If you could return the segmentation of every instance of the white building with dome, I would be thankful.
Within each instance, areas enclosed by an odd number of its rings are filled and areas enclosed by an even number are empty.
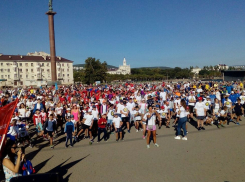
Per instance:
[[[123,74],[121,75],[131,74],[131,70],[130,65],[128,65],[126,64],[126,60],[124,57],[123,64],[124,65],[120,65],[118,69],[114,68],[109,69],[107,73],[112,74]]]

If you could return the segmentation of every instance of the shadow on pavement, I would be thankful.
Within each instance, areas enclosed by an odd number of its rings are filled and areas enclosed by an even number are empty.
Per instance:
[[[90,154],[78,160],[68,163],[69,164],[65,164],[68,160],[70,160],[70,158],[68,158],[68,159],[57,166],[49,171],[45,172],[48,173],[58,173],[64,177],[67,173],[68,169],[69,169],[81,161],[89,156]],[[63,181],[67,182],[66,181],[68,182],[70,177],[72,173],[69,174],[69,176],[68,174],[64,180],[62,177]],[[48,159],[49,161],[52,157],[49,159]],[[45,162],[44,160],[43,164]],[[63,165],[64,163],[65,165]]]
[[[37,174],[46,164],[53,156],[48,159],[42,162],[34,167]]]

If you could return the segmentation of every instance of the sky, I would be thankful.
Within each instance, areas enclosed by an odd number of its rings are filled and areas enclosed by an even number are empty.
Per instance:
[[[132,68],[139,67],[162,66],[172,67],[207,66],[220,64],[235,65],[245,65],[245,0],[171,0],[167,1],[163,0],[53,0],[53,10],[58,13],[54,16],[55,29],[56,55],[74,61],[74,64],[83,64],[88,57],[93,57],[108,64],[116,66],[122,65],[124,56]],[[48,0],[0,0],[0,53],[4,54],[19,55],[25,55],[29,52],[42,51],[50,53],[49,44],[48,18],[45,14],[48,10]]]

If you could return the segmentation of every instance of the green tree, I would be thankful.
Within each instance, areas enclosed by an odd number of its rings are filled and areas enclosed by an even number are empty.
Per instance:
[[[106,81],[106,79],[107,73],[106,75],[107,69],[107,63],[105,62],[101,63],[98,58],[97,60],[94,58],[90,57],[85,60],[85,71],[84,80],[86,84],[91,84],[95,82],[95,81],[99,81],[102,82]]]

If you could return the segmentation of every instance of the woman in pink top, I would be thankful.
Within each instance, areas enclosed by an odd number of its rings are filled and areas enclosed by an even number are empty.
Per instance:
[[[78,122],[80,121],[80,116],[79,109],[78,109],[76,104],[73,104],[72,111],[71,109],[71,114],[74,116],[74,120]]]

